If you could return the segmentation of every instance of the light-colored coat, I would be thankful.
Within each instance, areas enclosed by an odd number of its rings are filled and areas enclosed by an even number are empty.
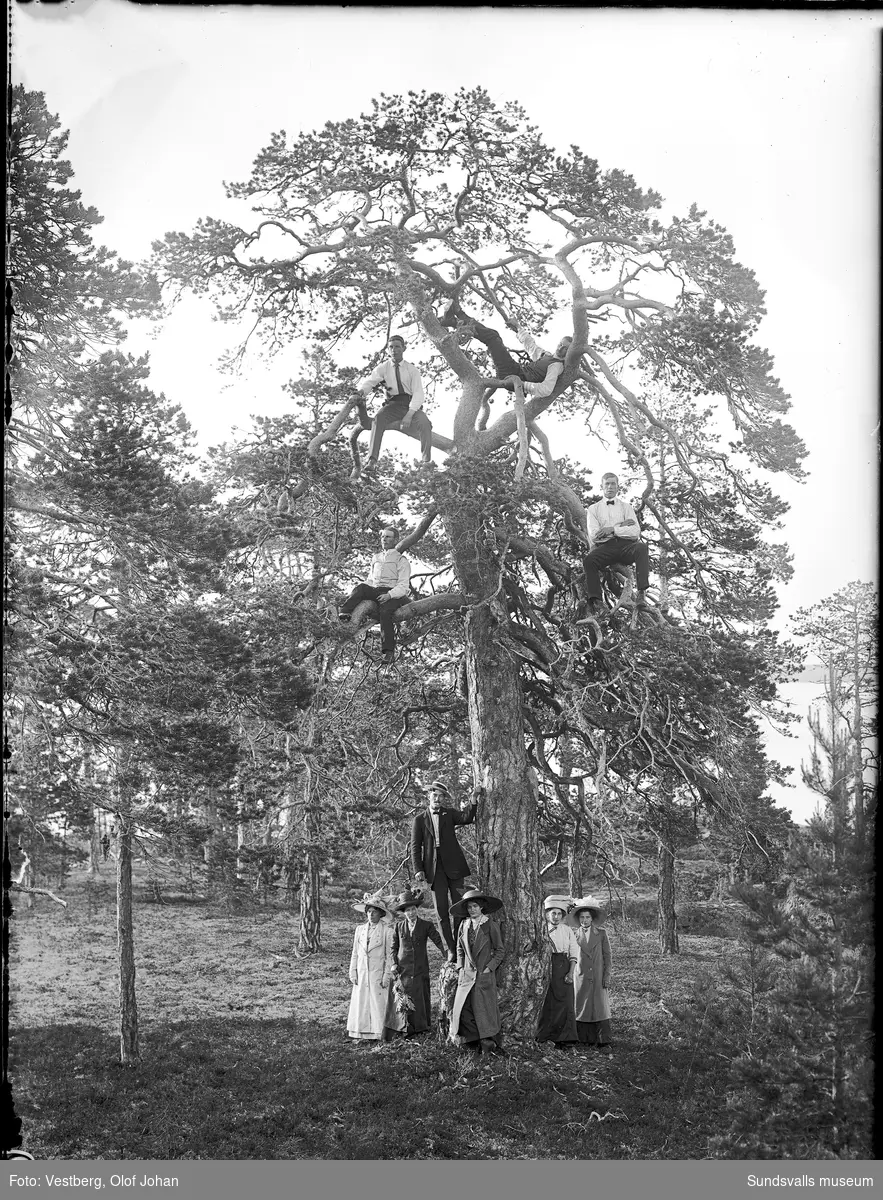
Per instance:
[[[457,961],[459,980],[451,1017],[450,1034],[451,1041],[458,1036],[460,1014],[467,997],[472,991],[472,1007],[480,1038],[492,1038],[500,1032],[501,1026],[495,973],[505,957],[499,926],[492,920],[484,921],[475,933],[473,951],[469,950],[468,933],[472,922],[467,919],[460,925],[457,941]]]
[[[575,1007],[576,1020],[580,1022],[597,1022],[610,1019],[609,984],[612,957],[609,938],[605,927],[593,925],[587,930],[578,927],[574,932],[580,952],[579,961],[574,975]]]
[[[387,1004],[392,955],[393,926],[381,920],[377,925],[361,924],[355,932],[349,972],[353,988],[347,1020],[347,1030],[349,1037],[357,1039],[380,1039],[383,1033]]]

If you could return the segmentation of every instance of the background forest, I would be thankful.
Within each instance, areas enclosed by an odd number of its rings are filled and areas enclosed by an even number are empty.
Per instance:
[[[516,105],[498,105],[482,90],[380,97],[370,112],[307,134],[274,134],[245,182],[226,185],[244,224],[212,218],[156,242],[150,263],[129,263],[94,240],[101,218],[75,191],[62,124],[39,93],[15,88],[9,142],[12,320],[8,694],[11,804],[5,831],[13,902],[12,1088],[25,1144],[50,1157],[871,1157],[871,860],[876,810],[876,589],[858,581],[794,616],[788,637],[775,631],[776,587],[792,572],[774,477],[802,478],[805,452],[768,353],[756,343],[764,295],[724,229],[696,207],[678,216],[621,170],[605,170],[576,147],[556,153]],[[512,1056],[494,1077],[434,1044],[407,1050],[392,1073],[352,1062],[341,1032],[352,902],[366,890],[401,891],[410,879],[408,830],[431,779],[444,778],[456,798],[485,789],[476,827],[464,837],[477,878],[504,899],[507,958],[500,976]],[[150,389],[150,360],[123,352],[129,322],[154,319],[188,293],[214,303],[221,322],[248,316],[261,346],[302,345],[302,373],[287,384],[288,414],[256,417],[201,458],[182,410]],[[548,959],[541,936],[541,897],[557,890],[605,895],[615,936],[617,1052],[612,1063],[560,1062],[531,1044]],[[604,621],[579,626],[585,514],[609,462],[559,453],[539,419],[553,407],[607,437],[626,462],[654,569],[650,607],[638,609],[628,577],[609,575]],[[374,481],[351,479],[350,408],[359,371],[334,357],[346,340],[363,339],[369,368],[398,330],[435,391],[435,469],[418,473],[396,435]],[[556,393],[519,409],[484,395],[489,362],[440,320],[453,300],[508,332],[519,322],[541,337],[562,313],[575,339]],[[380,667],[369,653],[377,629],[339,625],[335,605],[364,574],[381,528],[391,523],[415,566],[394,664]],[[820,797],[817,818],[799,827],[768,793],[786,774],[764,749],[762,722],[792,723],[780,690],[810,659],[825,672],[825,695],[812,713],[803,782]],[[397,1140],[387,1117],[432,1076],[419,1146]],[[354,1133],[347,1116],[363,1108],[368,1087],[377,1113]],[[310,1123],[301,1108],[319,1090],[322,1110]],[[224,1063],[250,1063],[233,1090]],[[72,1054],[80,1065],[72,1083],[58,1069]],[[483,1131],[461,1121],[466,1103]]]

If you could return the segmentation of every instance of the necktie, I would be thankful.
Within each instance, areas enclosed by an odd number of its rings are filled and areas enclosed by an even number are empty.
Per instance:
[[[399,395],[403,394],[405,389],[404,388],[402,382],[398,363],[394,363],[394,369],[397,386],[397,391]]]

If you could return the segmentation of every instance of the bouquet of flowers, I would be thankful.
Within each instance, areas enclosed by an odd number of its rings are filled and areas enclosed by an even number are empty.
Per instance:
[[[398,972],[393,972],[392,979],[393,1005],[396,1012],[403,1016],[409,1012],[414,1010],[414,1004],[410,997],[406,993],[402,983],[401,978]]]

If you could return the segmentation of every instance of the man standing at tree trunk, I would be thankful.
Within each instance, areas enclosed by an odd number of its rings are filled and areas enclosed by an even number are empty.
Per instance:
[[[601,597],[600,569],[613,563],[635,564],[637,577],[637,602],[639,606],[645,606],[645,592],[649,585],[649,554],[647,546],[640,538],[640,530],[634,508],[626,502],[618,498],[619,485],[617,476],[609,472],[602,476],[601,485],[604,498],[587,508],[588,531],[592,546],[590,553],[583,558],[587,600],[591,611],[597,611]]]
[[[425,464],[431,460],[432,425],[423,411],[424,391],[421,374],[415,365],[404,360],[405,341],[400,335],[394,335],[388,342],[389,357],[356,386],[362,398],[382,383],[386,392],[385,402],[370,424],[369,456],[364,473],[368,474],[376,467],[385,431],[400,422],[400,431],[410,433],[411,425],[420,439],[422,460]],[[368,427],[368,419],[364,401],[360,399],[358,410],[362,428]]]
[[[456,936],[462,916],[455,915],[453,931],[449,911],[450,906],[461,900],[465,892],[465,881],[472,871],[457,841],[455,826],[473,823],[476,816],[478,790],[474,794],[473,800],[462,805],[460,811],[443,806],[449,795],[447,785],[435,781],[429,789],[427,810],[417,815],[413,820],[411,842],[412,864],[417,884],[427,882],[432,889],[436,909],[443,937],[450,953],[456,953]]]

